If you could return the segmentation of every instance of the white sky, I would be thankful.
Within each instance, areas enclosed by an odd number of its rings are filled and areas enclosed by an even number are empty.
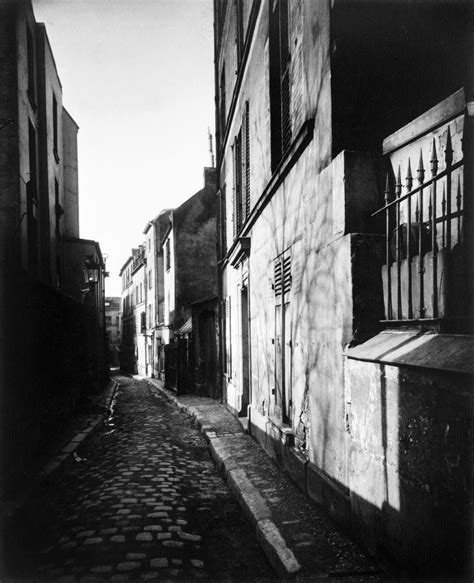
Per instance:
[[[203,168],[210,165],[208,129],[214,134],[214,97],[212,0],[32,0],[37,21],[45,23],[63,88],[63,104],[79,125],[79,192],[81,237],[99,241],[103,253],[108,255],[107,266],[111,276],[106,282],[106,295],[121,295],[118,272],[130,253],[144,238],[142,232],[148,220],[154,218],[161,209],[177,206],[203,187]]]

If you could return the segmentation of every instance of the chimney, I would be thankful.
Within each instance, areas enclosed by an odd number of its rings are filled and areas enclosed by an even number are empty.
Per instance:
[[[204,170],[204,188],[209,188],[216,189],[217,187],[217,173],[216,168],[212,167],[205,167]]]

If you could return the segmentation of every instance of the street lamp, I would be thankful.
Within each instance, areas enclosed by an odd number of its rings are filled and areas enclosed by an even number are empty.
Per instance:
[[[92,255],[87,255],[84,263],[82,268],[85,282],[90,286],[82,291],[85,295],[93,293],[95,285],[99,282],[99,265],[94,259]]]

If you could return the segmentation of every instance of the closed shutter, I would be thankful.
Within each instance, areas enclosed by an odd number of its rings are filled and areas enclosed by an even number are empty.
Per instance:
[[[234,204],[233,203],[234,211],[234,230],[233,228],[234,239],[237,237],[242,225],[242,133],[240,130],[235,139],[233,150],[234,172],[234,190],[233,194]]]
[[[242,146],[243,150],[242,161],[242,193],[243,191],[242,200],[243,208],[242,212],[244,222],[250,214],[250,147],[249,124],[249,103],[247,100],[242,122]]]
[[[280,303],[281,300],[280,296],[285,296],[290,292],[292,284],[291,263],[291,255],[289,250],[288,250],[274,260],[274,294],[276,302]]]
[[[221,197],[221,248],[223,258],[227,252],[227,218],[226,189],[226,185],[224,184],[222,188]]]
[[[216,230],[216,243],[217,259],[221,260],[223,256],[222,241],[222,192],[218,190],[217,197],[217,207]]]
[[[284,155],[290,146],[291,140],[290,96],[290,61],[289,38],[289,21],[288,0],[280,0],[280,71],[281,93],[281,126],[282,148],[282,155]]]

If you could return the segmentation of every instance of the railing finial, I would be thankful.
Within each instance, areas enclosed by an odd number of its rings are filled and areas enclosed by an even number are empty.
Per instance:
[[[431,173],[433,177],[437,175],[438,167],[438,161],[436,147],[435,139],[433,136],[432,143],[432,154],[430,162],[431,166]]]
[[[402,185],[401,178],[401,170],[400,165],[398,165],[397,178],[396,177],[395,190],[395,197],[398,198],[401,194]]]
[[[412,159],[408,158],[408,164],[406,180],[406,188],[408,192],[410,192],[412,188],[413,182],[413,177],[411,167],[411,160]]]
[[[386,177],[386,182],[384,194],[385,196],[385,202],[388,203],[390,196],[390,181],[389,172],[387,172]]]
[[[450,127],[448,124],[445,152],[445,158],[446,166],[449,167],[452,165],[453,159],[453,152],[451,134]]]
[[[422,150],[420,147],[420,151],[419,162],[417,172],[417,179],[420,185],[424,182],[424,177],[425,173],[423,161],[423,155]]]

